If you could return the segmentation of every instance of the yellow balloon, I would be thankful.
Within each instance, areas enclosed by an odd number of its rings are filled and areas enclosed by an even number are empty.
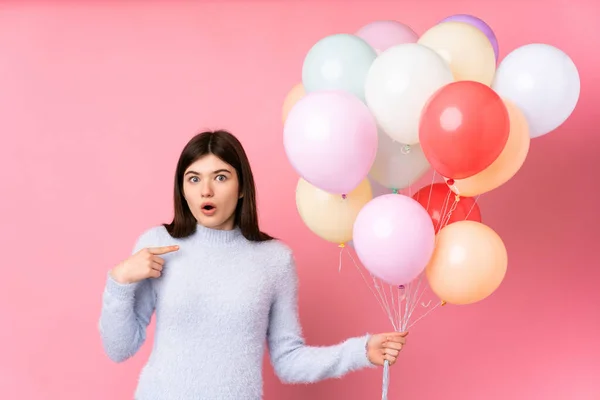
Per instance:
[[[504,279],[507,269],[507,252],[504,244],[499,235],[486,225],[473,221],[466,220],[456,222],[445,227],[438,233],[434,252],[426,269],[426,275],[432,291],[442,300],[448,303],[459,305],[470,304],[483,300],[494,292]]]
[[[302,83],[298,83],[289,91],[284,100],[282,110],[282,121],[284,124],[290,111],[297,102],[305,95],[305,91]]]
[[[299,214],[304,223],[311,231],[324,240],[338,244],[344,244],[352,239],[353,226],[360,209],[373,198],[371,186],[368,179],[363,180],[353,191],[347,194],[345,200],[340,194],[330,194],[300,178],[296,190],[296,203]]]
[[[511,179],[520,169],[526,160],[530,145],[530,141],[529,130],[526,118],[519,108],[510,101],[503,99],[509,115],[510,123],[510,128],[508,140],[503,150],[500,155],[489,167],[477,174],[464,179],[455,179],[451,189],[457,194],[462,196],[471,197],[485,193],[497,188]]]
[[[440,55],[449,65],[454,77],[455,81],[471,80],[479,82],[488,86],[492,85],[496,69],[496,60],[494,50],[491,43],[484,33],[469,23],[454,22],[444,22],[434,26],[425,32],[419,39],[418,43],[430,48]]]

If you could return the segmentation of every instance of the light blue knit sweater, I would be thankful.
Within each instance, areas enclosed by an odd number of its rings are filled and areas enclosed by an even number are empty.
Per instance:
[[[105,352],[113,361],[122,362],[134,355],[143,343],[152,314],[156,311],[156,329],[152,352],[141,374],[135,396],[139,400],[262,400],[262,363],[266,342],[275,372],[284,383],[308,383],[341,376],[353,370],[373,366],[367,359],[365,347],[368,335],[352,338],[334,346],[324,347],[307,346],[302,336],[297,309],[297,276],[291,251],[279,241],[253,242],[246,240],[238,229],[227,231],[210,229],[199,225],[195,233],[186,239],[173,239],[162,225],[148,230],[138,240],[133,252],[145,247],[177,244],[181,248],[176,252],[164,255],[165,266],[161,277],[127,285],[119,284],[108,276],[104,292],[99,327]]]

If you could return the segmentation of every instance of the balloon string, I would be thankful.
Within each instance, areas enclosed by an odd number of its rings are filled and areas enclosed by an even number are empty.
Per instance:
[[[375,289],[376,289],[384,305],[384,310],[386,313],[394,329],[394,330],[398,331],[397,325],[393,317],[385,292],[382,288],[382,282],[377,280],[376,276],[372,276],[373,281]]]
[[[392,314],[394,318],[397,314],[395,298],[393,290],[394,290],[393,286],[389,285],[392,308]]]
[[[388,360],[385,360],[384,363],[383,372],[382,393],[382,400],[386,400],[388,399],[389,379],[389,364]]]
[[[402,319],[403,315],[402,310],[402,302],[406,300],[405,287],[402,285],[398,287],[397,301],[398,305],[397,315],[396,313],[397,320],[400,326]]]
[[[383,311],[387,313],[385,307],[380,299],[375,293],[373,289],[369,284],[364,274],[358,264],[352,256],[350,252],[347,252],[348,257],[349,257],[359,272],[365,283],[375,298],[377,300]]]
[[[425,317],[435,309],[440,306],[444,304],[440,301],[433,307],[428,310],[425,314],[421,316],[411,323],[410,324],[408,327],[409,329],[414,325],[420,320]]]
[[[465,220],[468,219],[468,218],[470,214],[473,210],[477,202],[481,195],[477,195],[477,196],[474,201],[470,209],[465,218]]]
[[[455,195],[455,199],[445,219],[445,221],[443,225],[443,227],[447,226],[449,222],[453,212],[455,211],[460,200],[460,199],[459,195]]]
[[[431,182],[430,187],[426,210],[429,211],[429,208],[432,194],[433,190],[432,191],[434,182],[435,183],[436,176],[436,172],[434,169]]]
[[[402,300],[400,295],[400,291],[397,286],[393,285],[389,285],[389,290],[392,303],[392,308],[393,316],[395,319],[397,327],[398,326],[400,326],[400,321],[401,321],[400,317],[401,313],[401,302]],[[398,295],[396,297],[394,294],[394,287],[398,291]],[[397,298],[397,301],[394,300]]]
[[[404,311],[402,316],[400,320],[401,321],[401,325],[402,327],[406,325],[406,322],[408,318],[410,304],[412,300],[412,296],[411,291],[412,286],[409,282],[405,287],[405,291],[404,296],[405,294],[405,300]]]
[[[341,273],[342,263],[342,256],[345,248],[345,244],[344,243],[340,243],[338,247],[340,248],[339,259],[339,263],[338,272]]]
[[[402,322],[405,327],[409,322],[416,308],[419,304],[423,295],[424,295],[426,288],[425,286],[421,291],[421,284],[423,280],[424,273],[421,273],[418,278],[417,285],[415,292],[415,297],[418,293],[418,297],[416,297],[416,301],[411,295],[411,300],[413,300],[409,306],[407,314],[405,320]],[[427,307],[423,303],[422,306]]]
[[[441,216],[440,218],[437,222],[436,227],[436,232],[438,232],[444,227],[444,223],[449,202],[450,195],[453,193],[449,190],[448,193],[442,205],[441,212],[440,210]]]

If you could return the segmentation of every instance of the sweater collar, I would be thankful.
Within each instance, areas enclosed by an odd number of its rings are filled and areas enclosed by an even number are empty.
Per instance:
[[[196,238],[200,241],[207,244],[218,245],[230,245],[236,243],[244,238],[238,225],[231,230],[224,230],[211,228],[204,226],[200,224],[197,224],[196,229],[194,236]]]

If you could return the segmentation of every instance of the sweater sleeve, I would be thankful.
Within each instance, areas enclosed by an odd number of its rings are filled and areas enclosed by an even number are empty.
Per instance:
[[[302,335],[298,314],[297,296],[298,278],[291,253],[283,274],[277,283],[277,291],[272,305],[267,338],[271,362],[278,377],[283,383],[312,383],[330,378],[338,378],[349,372],[368,367],[375,367],[368,359],[366,352],[366,345],[369,338],[368,334],[361,337],[350,338],[336,345],[319,347],[307,346]]]
[[[154,312],[156,298],[152,284],[149,279],[130,284],[121,284],[116,281],[108,274],[102,298],[102,307],[99,322],[99,330],[104,350],[110,359],[116,362],[122,362],[130,358],[138,351],[145,341],[146,337],[146,329]],[[133,253],[149,245],[149,231],[139,238],[134,248]]]

